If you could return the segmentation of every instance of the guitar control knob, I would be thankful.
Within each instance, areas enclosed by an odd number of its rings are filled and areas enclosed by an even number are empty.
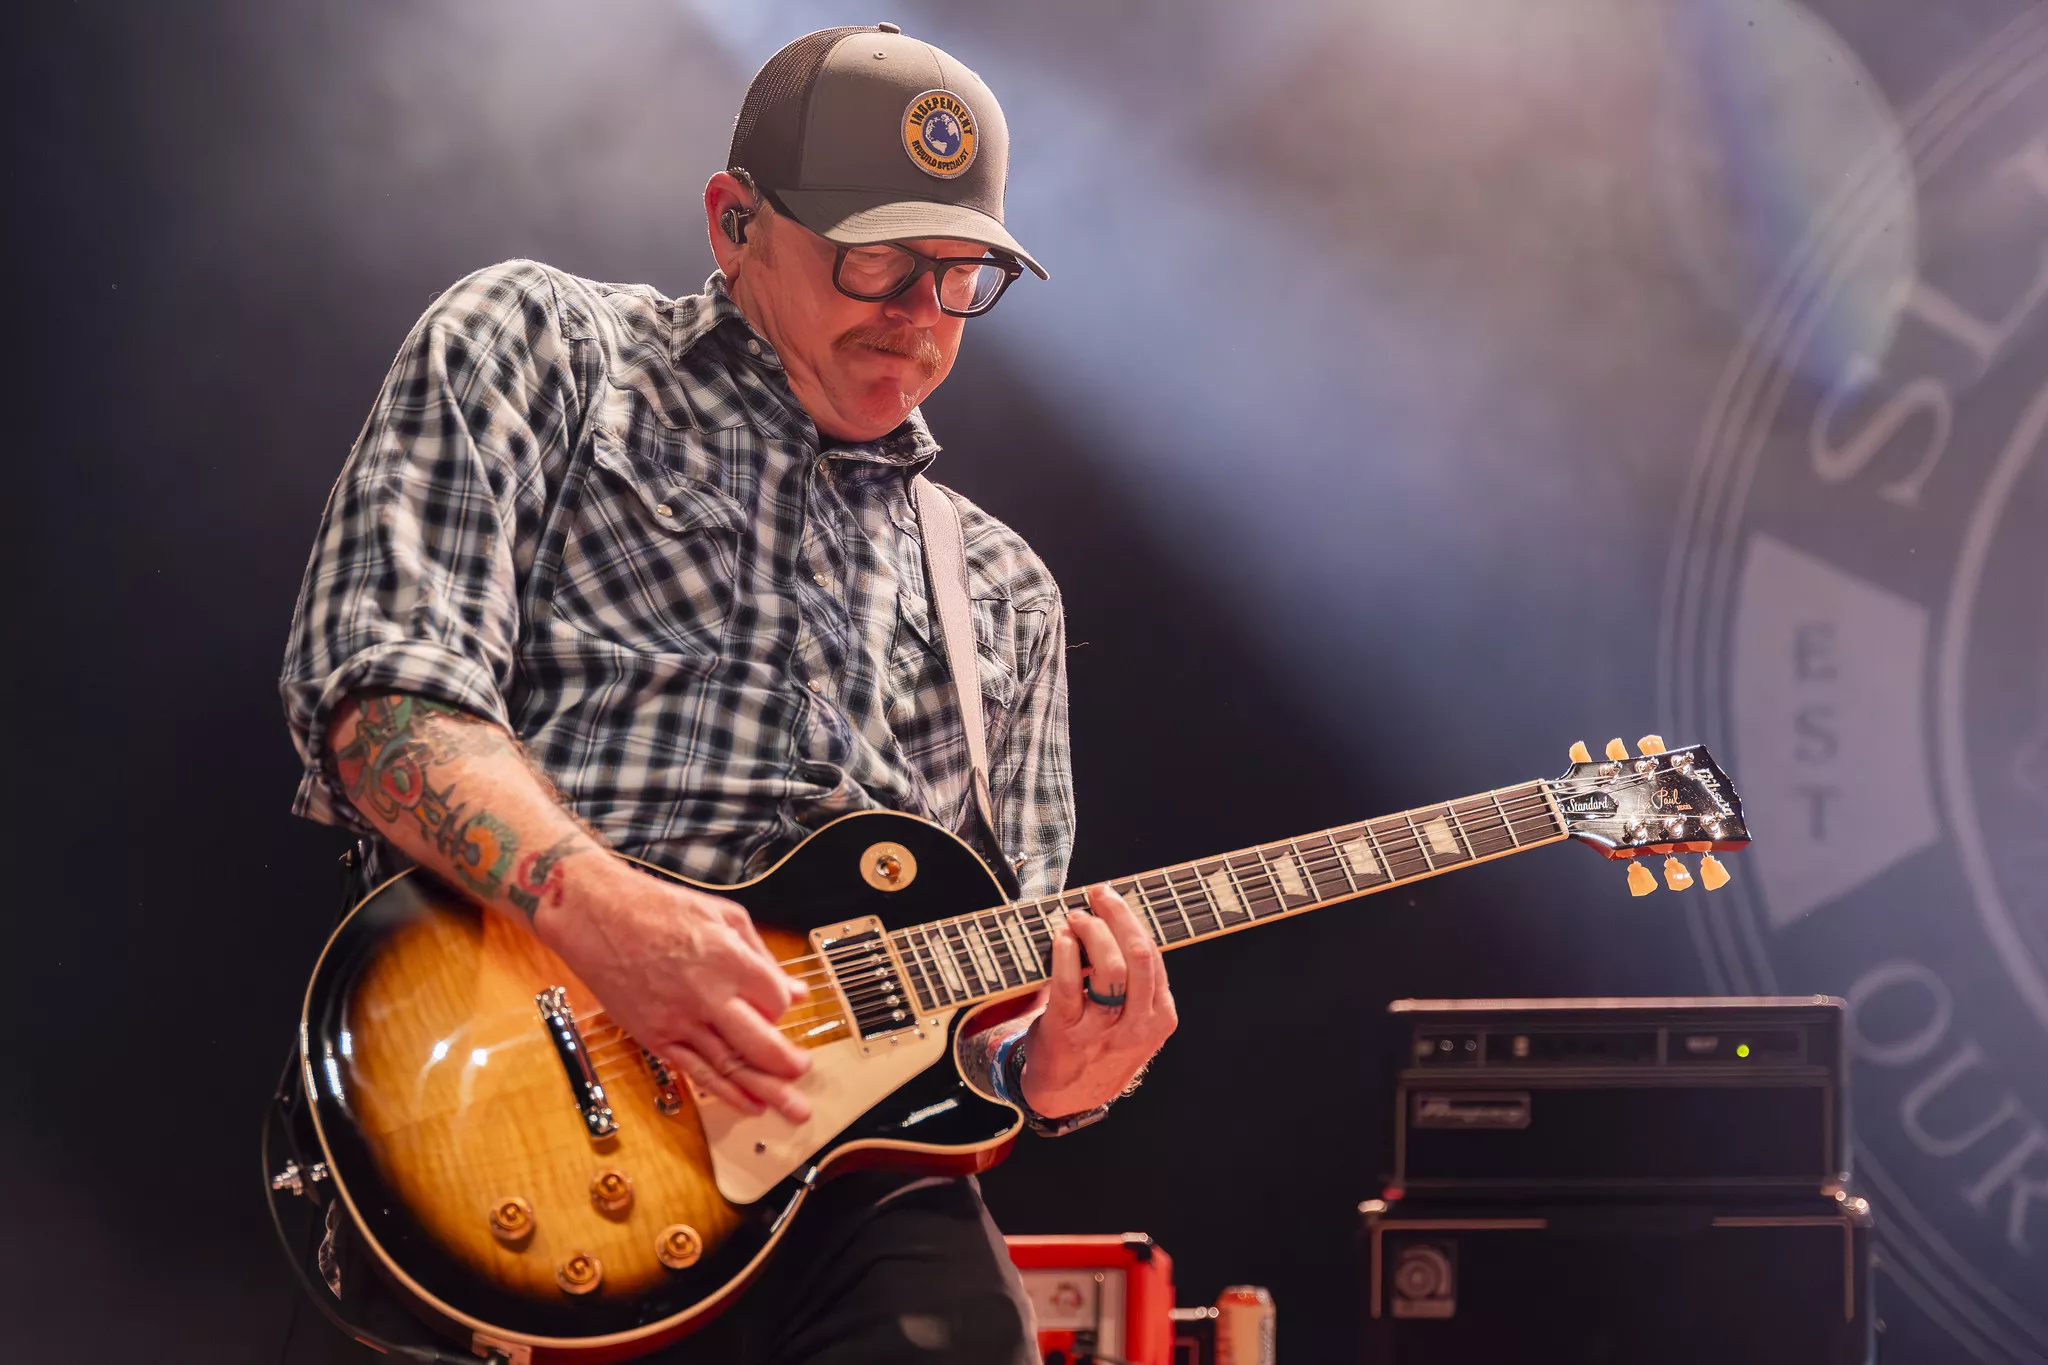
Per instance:
[[[599,1259],[584,1252],[579,1251],[572,1254],[556,1268],[556,1278],[559,1286],[566,1293],[573,1295],[589,1294],[600,1286],[603,1276],[603,1267]]]
[[[593,1203],[600,1212],[610,1215],[622,1214],[631,1206],[633,1194],[630,1178],[620,1171],[608,1168],[599,1172],[590,1185],[590,1195]]]
[[[494,1201],[488,1215],[489,1225],[493,1236],[506,1245],[515,1246],[523,1243],[531,1237],[535,1228],[535,1221],[530,1204],[524,1198],[509,1196]]]
[[[656,1237],[656,1255],[663,1265],[674,1270],[684,1269],[695,1263],[703,1255],[704,1245],[701,1236],[693,1227],[685,1224],[675,1224],[663,1229]]]

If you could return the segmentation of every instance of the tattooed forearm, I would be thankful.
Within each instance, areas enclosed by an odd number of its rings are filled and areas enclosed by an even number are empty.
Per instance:
[[[513,759],[537,779],[516,742],[500,728],[446,705],[416,696],[399,694],[357,698],[350,735],[337,734],[333,753],[337,777],[353,802],[372,820],[388,826],[401,843],[422,841],[445,859],[445,867],[481,898],[505,900],[531,917],[544,901],[561,902],[563,861],[590,845],[574,833],[537,849],[503,813],[478,800],[456,772],[461,760]]]

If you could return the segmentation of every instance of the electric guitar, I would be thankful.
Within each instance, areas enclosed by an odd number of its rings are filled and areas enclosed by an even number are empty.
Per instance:
[[[850,814],[815,832],[765,875],[736,887],[703,887],[744,905],[777,958],[811,990],[779,1023],[813,1063],[798,1085],[813,1107],[807,1123],[742,1113],[702,1096],[619,1029],[561,960],[512,918],[488,913],[419,870],[389,880],[347,914],[323,950],[306,993],[300,1038],[303,1079],[320,1154],[305,1174],[330,1186],[377,1266],[414,1305],[468,1347],[518,1361],[579,1363],[629,1358],[693,1331],[745,1289],[824,1175],[875,1163],[966,1173],[995,1165],[1020,1130],[1020,1115],[957,1070],[952,1040],[1023,1004],[1049,975],[1052,933],[1083,891],[1005,903],[996,879],[969,847],[938,826],[903,814]],[[1669,750],[1652,735],[1631,755],[1617,739],[1597,761],[1578,744],[1566,774],[1112,881],[1164,950],[1177,948],[1572,837],[1618,860],[1663,854],[1667,885],[1718,887],[1729,875],[1714,856],[1750,842],[1736,791],[1702,747]],[[1658,885],[1642,862],[1629,863],[1636,895]],[[302,1187],[296,1162],[272,1186]],[[1676,855],[1705,854],[1694,873]]]

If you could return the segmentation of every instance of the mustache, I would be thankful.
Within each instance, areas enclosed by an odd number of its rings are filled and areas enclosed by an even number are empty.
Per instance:
[[[943,360],[941,349],[928,331],[917,329],[908,331],[860,325],[845,332],[835,341],[835,349],[863,347],[904,356],[913,360],[928,379],[936,374]]]

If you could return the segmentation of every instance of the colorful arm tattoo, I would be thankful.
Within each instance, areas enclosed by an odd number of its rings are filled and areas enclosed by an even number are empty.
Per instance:
[[[525,850],[518,831],[501,816],[460,798],[453,773],[437,788],[431,773],[462,757],[508,755],[525,760],[516,743],[498,727],[445,704],[406,694],[359,698],[354,736],[333,750],[337,777],[355,805],[369,818],[391,827],[410,819],[472,893],[486,899],[502,898],[531,917],[545,898],[559,902],[562,892],[562,863],[579,849],[576,836],[566,836],[545,849]]]

